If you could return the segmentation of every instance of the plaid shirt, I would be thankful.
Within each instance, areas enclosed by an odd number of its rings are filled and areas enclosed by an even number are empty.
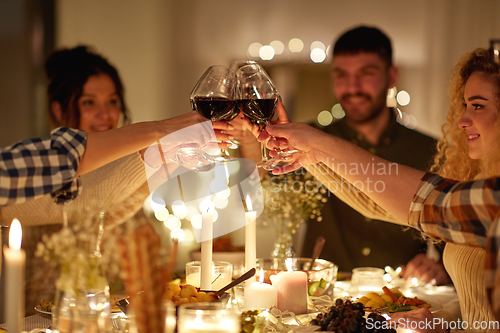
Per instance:
[[[422,179],[414,198],[410,209],[409,220],[410,225],[429,236],[440,238],[448,242],[486,248],[485,269],[484,273],[486,290],[495,319],[500,320],[500,255],[500,178],[491,178],[465,182],[452,181],[428,172]]]
[[[0,206],[15,204],[23,202],[29,199],[51,193],[55,201],[59,203],[74,199],[79,193],[80,189],[77,173],[78,166],[85,149],[86,141],[86,132],[68,128],[58,128],[51,132],[50,137],[42,139],[38,138],[25,140],[9,147],[0,149]]]

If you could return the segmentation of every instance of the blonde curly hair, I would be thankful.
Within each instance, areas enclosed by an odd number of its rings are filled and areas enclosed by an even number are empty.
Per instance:
[[[494,60],[492,49],[479,48],[464,56],[455,66],[452,75],[450,87],[450,94],[451,100],[446,122],[441,129],[443,136],[438,142],[437,147],[437,151],[431,171],[439,174],[444,177],[462,181],[467,181],[475,179],[491,177],[500,175],[500,139],[496,141],[495,146],[489,147],[484,159],[478,160],[470,159],[468,151],[467,137],[464,130],[458,127],[458,123],[465,109],[464,104],[464,92],[467,81],[474,72],[478,72],[482,73],[485,79],[490,80],[496,88],[494,92],[497,98],[497,109],[500,104],[500,76],[499,71],[500,67]],[[498,133],[500,133],[499,121],[497,120],[496,128]]]

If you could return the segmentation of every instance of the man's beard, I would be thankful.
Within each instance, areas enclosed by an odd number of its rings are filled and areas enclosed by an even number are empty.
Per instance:
[[[353,96],[358,97],[365,97],[368,101],[373,102],[369,108],[367,112],[365,112],[361,115],[358,114],[354,117],[353,113],[357,111],[352,112],[348,110],[344,109],[346,114],[346,118],[350,121],[354,123],[361,124],[367,123],[378,117],[382,113],[386,106],[386,95],[381,94],[376,100],[373,100],[372,97],[366,94],[359,93],[357,94],[344,94],[341,98],[341,102]]]

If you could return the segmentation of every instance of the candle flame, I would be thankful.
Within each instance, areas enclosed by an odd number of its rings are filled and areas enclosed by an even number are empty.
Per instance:
[[[285,262],[287,269],[288,272],[293,272],[292,265],[292,258],[287,258],[285,261]]]
[[[246,201],[246,204],[248,212],[252,211],[253,209],[250,197],[249,196],[248,194],[245,201]]]
[[[260,270],[260,276],[259,281],[261,285],[264,281],[264,272],[262,268]]]
[[[22,236],[22,228],[20,223],[18,219],[14,219],[11,224],[9,235],[9,247],[14,250],[20,250],[21,248]]]

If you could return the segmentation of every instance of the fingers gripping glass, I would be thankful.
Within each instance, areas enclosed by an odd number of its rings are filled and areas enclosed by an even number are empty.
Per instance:
[[[198,172],[204,172],[213,170],[216,166],[216,162],[213,157],[206,153],[196,146],[192,144],[185,144],[179,147],[175,153],[174,158],[166,158],[163,150],[160,141],[157,141],[158,148],[161,156],[162,162],[165,166],[167,159],[180,165],[190,170]]]
[[[216,65],[208,68],[198,81],[191,93],[190,98],[192,108],[198,112],[204,117],[213,121],[223,121],[228,122],[232,120],[239,114],[239,110],[236,106],[236,100],[235,102],[237,81],[234,71],[227,67]],[[235,158],[229,156],[225,150],[221,150],[221,156],[215,157],[216,160],[235,160]],[[230,141],[234,144],[238,144],[237,143]]]
[[[264,128],[274,116],[279,97],[279,93],[271,79],[262,67],[256,63],[246,65],[239,68],[236,73],[238,81],[237,94],[237,105],[251,123],[258,125],[260,130]],[[293,151],[285,152],[278,149],[277,154],[274,158],[269,159],[266,153],[266,142],[262,142],[262,159],[258,164],[259,167],[269,170],[293,163],[289,157],[295,156],[298,151]]]

